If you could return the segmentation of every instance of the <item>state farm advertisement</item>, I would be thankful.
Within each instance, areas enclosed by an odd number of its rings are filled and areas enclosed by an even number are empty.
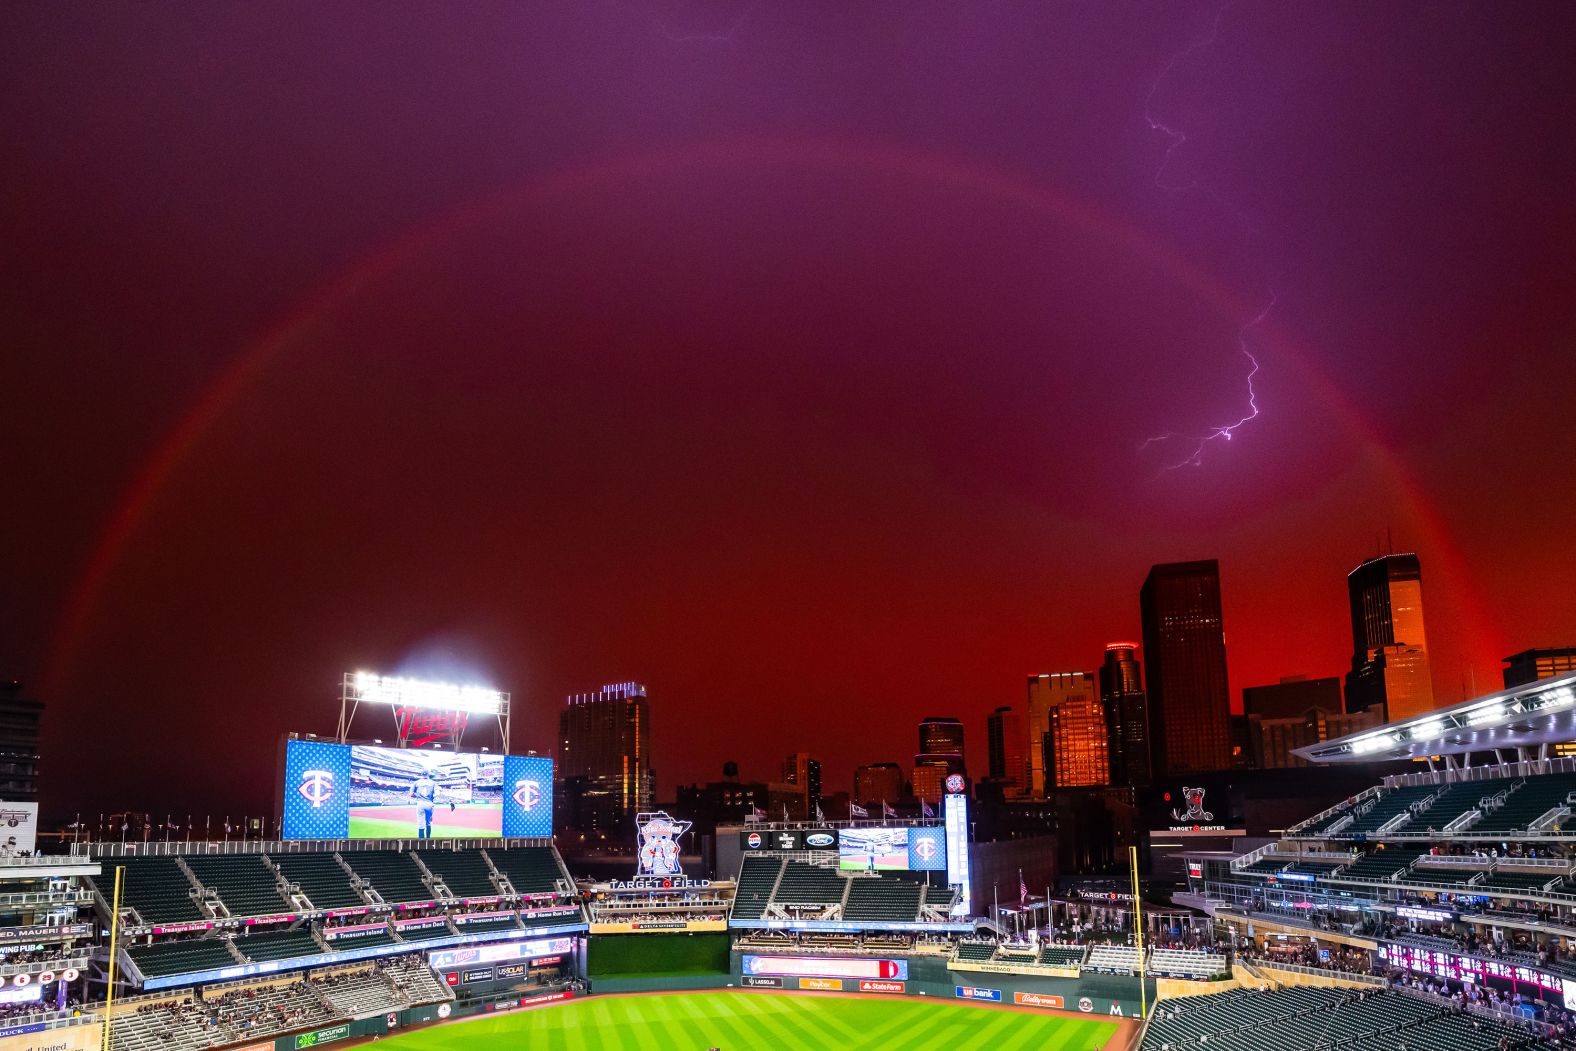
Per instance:
[[[906,983],[895,981],[882,981],[862,980],[859,985],[859,991],[870,993],[890,993],[901,994],[906,991]]]
[[[904,981],[908,980],[908,964],[906,960],[852,958],[831,958],[745,955],[740,969],[745,976],[816,977],[861,980]]]

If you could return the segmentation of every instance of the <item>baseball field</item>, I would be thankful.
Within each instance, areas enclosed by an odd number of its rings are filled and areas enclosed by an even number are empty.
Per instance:
[[[379,1045],[389,1051],[465,1051],[526,1048],[561,1051],[705,1051],[714,1047],[724,1051],[1039,1051],[1099,1051],[1114,1043],[1118,1027],[1114,1022],[1047,1011],[1038,1013],[924,999],[828,996],[738,992],[731,991],[595,997],[508,1014],[486,1016],[387,1038]]]
[[[448,804],[440,804],[433,812],[433,838],[496,838],[501,835],[502,803],[460,803],[451,810]],[[354,805],[349,810],[349,837],[353,839],[370,838],[415,838],[419,813],[415,805]]]

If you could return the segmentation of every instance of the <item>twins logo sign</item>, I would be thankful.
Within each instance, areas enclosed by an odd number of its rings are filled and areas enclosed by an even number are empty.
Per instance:
[[[320,770],[307,770],[302,772],[297,792],[312,805],[313,809],[318,809],[334,796],[334,775],[332,771]]]
[[[927,837],[916,841],[912,844],[913,854],[922,861],[931,862],[939,852],[935,840]]]
[[[523,810],[531,810],[541,801],[541,787],[538,781],[530,779],[521,779],[516,781],[512,797],[515,803],[519,805]]]

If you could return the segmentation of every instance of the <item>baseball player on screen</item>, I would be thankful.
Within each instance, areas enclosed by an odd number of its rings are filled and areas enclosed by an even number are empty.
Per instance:
[[[432,821],[438,787],[428,772],[423,772],[411,786],[409,794],[416,802],[417,812],[417,831],[418,839],[432,838]]]

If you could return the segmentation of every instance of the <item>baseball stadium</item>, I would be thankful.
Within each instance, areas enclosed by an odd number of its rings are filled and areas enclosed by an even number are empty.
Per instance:
[[[575,1049],[803,1049],[1211,1051],[1548,1051],[1567,1046],[1576,1009],[1575,761],[1553,753],[1576,729],[1576,673],[1306,747],[1310,764],[1392,763],[1393,773],[1251,850],[1186,851],[1186,878],[1165,895],[1153,887],[1115,905],[1003,909],[972,891],[968,793],[951,784],[939,817],[746,822],[718,827],[715,869],[697,868],[680,846],[691,822],[661,809],[634,814],[631,868],[615,875],[566,858],[554,833],[553,759],[408,748],[392,758],[344,741],[292,736],[282,747],[277,836],[206,841],[75,842],[55,854],[32,847],[0,856],[7,919],[0,931],[0,1051],[284,1051],[378,1040],[399,1051],[529,1047]],[[452,803],[480,816],[474,826],[424,819]],[[371,805],[399,810],[387,827],[357,823]]]

